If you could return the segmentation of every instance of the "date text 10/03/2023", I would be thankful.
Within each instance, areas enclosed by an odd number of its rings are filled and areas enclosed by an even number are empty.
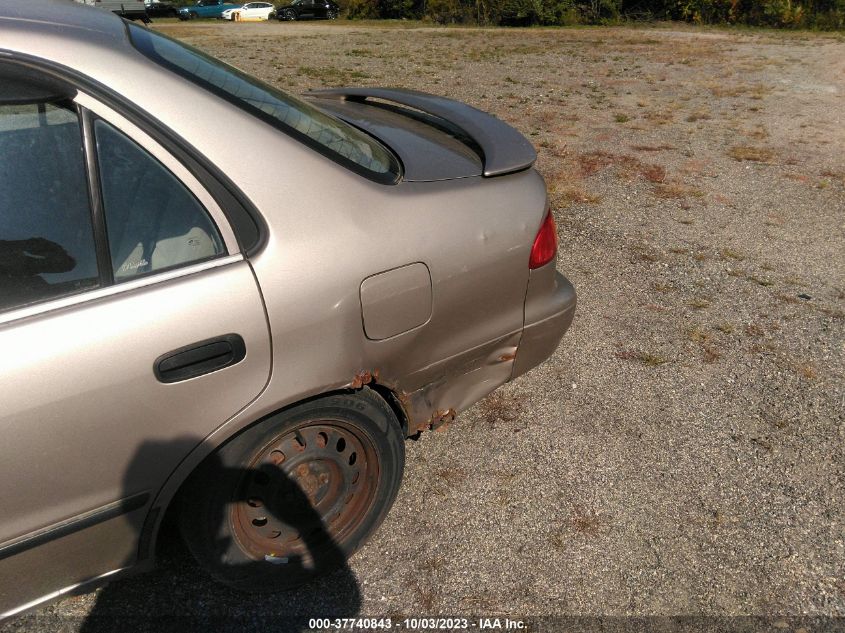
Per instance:
[[[525,630],[526,624],[521,620],[514,620],[507,618],[416,618],[412,617],[395,620],[388,618],[310,618],[308,625],[311,630],[382,630],[401,629],[411,631],[444,630]]]

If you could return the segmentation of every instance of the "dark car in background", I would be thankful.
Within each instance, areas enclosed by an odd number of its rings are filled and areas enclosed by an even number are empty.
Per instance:
[[[148,16],[152,18],[167,17],[178,17],[178,9],[174,4],[167,2],[161,2],[157,0],[145,0],[146,11]]]
[[[281,21],[288,21],[308,19],[337,19],[340,9],[339,5],[331,0],[295,0],[291,4],[277,7],[276,12],[276,18]]]

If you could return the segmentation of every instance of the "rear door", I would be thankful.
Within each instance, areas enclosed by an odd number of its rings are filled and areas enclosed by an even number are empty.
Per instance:
[[[310,19],[315,17],[315,7],[314,0],[304,0],[298,5],[299,13],[299,17],[302,18]]]
[[[5,78],[0,67],[0,171],[0,425],[0,615],[11,613],[23,605],[134,563],[146,511],[164,479],[199,441],[258,396],[268,381],[270,369],[269,334],[260,291],[221,209],[195,177],[142,130],[89,97],[53,95],[38,85]],[[9,87],[20,86],[17,100]]]

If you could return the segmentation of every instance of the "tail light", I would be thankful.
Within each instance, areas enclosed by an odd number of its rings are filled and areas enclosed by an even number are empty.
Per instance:
[[[557,251],[557,233],[552,214],[550,208],[537,234],[530,253],[529,268],[533,270],[545,265],[554,259]]]

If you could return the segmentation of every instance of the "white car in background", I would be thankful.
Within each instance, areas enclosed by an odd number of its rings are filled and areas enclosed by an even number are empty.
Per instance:
[[[222,13],[221,18],[228,20],[235,20],[235,13],[239,14],[239,19],[243,21],[246,20],[268,20],[270,16],[274,11],[274,5],[268,2],[250,2],[240,7],[226,10]]]

